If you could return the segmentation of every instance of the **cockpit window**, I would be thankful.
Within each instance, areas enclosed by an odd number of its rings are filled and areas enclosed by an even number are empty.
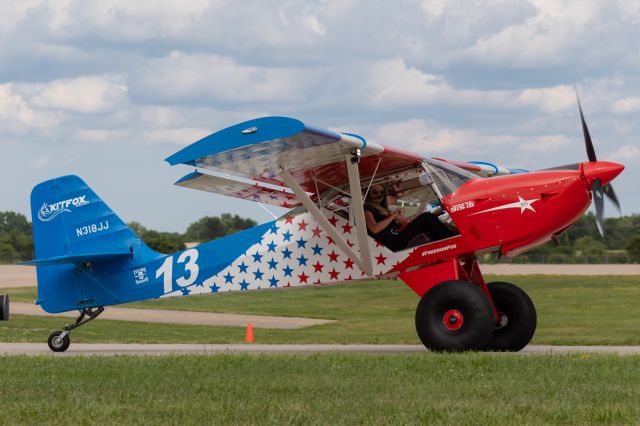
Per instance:
[[[443,196],[454,192],[463,184],[470,179],[478,178],[477,176],[464,170],[444,162],[432,159],[425,159],[423,163],[441,194]]]

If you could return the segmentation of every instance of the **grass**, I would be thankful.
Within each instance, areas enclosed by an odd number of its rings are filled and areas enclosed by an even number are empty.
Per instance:
[[[279,291],[245,292],[149,301],[127,305],[127,307],[240,313],[336,319],[338,323],[315,326],[297,330],[254,329],[257,343],[419,343],[414,328],[414,313],[419,298],[401,282],[389,281],[376,281],[335,286]],[[486,278],[517,283],[530,294],[538,310],[538,329],[532,343],[543,344],[592,344],[617,345],[640,344],[640,277],[503,276]],[[244,328],[154,324],[99,320],[73,332],[73,342],[86,342],[233,343],[242,342],[244,335]],[[0,341],[43,342],[51,330],[60,329],[67,319],[15,316],[8,323],[0,323]],[[9,289],[12,301],[33,301],[35,293],[34,289]]]
[[[0,372],[0,404],[3,408],[0,423],[13,424],[386,424],[637,424],[640,420],[640,358],[597,355],[523,356],[487,354],[424,354],[406,355],[327,354],[317,355],[238,355],[135,357],[3,357]]]

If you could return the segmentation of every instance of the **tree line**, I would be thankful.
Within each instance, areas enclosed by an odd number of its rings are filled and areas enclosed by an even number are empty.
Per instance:
[[[583,261],[595,263],[607,256],[620,261],[640,262],[640,215],[636,214],[617,218],[606,218],[605,223],[605,238],[600,237],[595,222],[595,216],[588,212],[558,238],[557,244],[547,244],[521,255],[521,261],[545,259],[546,263],[561,263],[569,258],[575,261]],[[185,249],[186,242],[202,242],[222,237],[257,225],[254,220],[223,212],[220,216],[206,216],[190,224],[185,233],[165,232],[148,229],[136,221],[128,224],[135,233],[153,249],[162,253],[169,253]],[[33,259],[34,251],[31,224],[25,216],[19,213],[9,211],[0,213],[0,261],[7,263]]]
[[[220,216],[206,216],[190,224],[185,233],[166,232],[149,229],[138,222],[127,223],[129,227],[148,245],[153,249],[162,253],[170,253],[185,249],[188,242],[202,242],[218,238],[252,227],[258,224],[253,220],[223,212]],[[9,211],[0,213],[0,263],[11,263],[24,260],[30,260],[34,258],[34,247],[31,222],[22,214]]]

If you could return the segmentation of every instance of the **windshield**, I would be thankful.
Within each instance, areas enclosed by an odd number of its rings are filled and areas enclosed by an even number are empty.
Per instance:
[[[455,192],[462,184],[471,179],[477,178],[477,176],[458,167],[448,164],[444,162],[432,159],[425,159],[423,164],[433,180],[442,196]]]

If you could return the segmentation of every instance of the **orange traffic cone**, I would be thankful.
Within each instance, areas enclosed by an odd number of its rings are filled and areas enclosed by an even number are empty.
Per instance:
[[[245,342],[248,343],[252,343],[254,342],[253,327],[251,322],[249,322],[247,328],[245,338]]]

